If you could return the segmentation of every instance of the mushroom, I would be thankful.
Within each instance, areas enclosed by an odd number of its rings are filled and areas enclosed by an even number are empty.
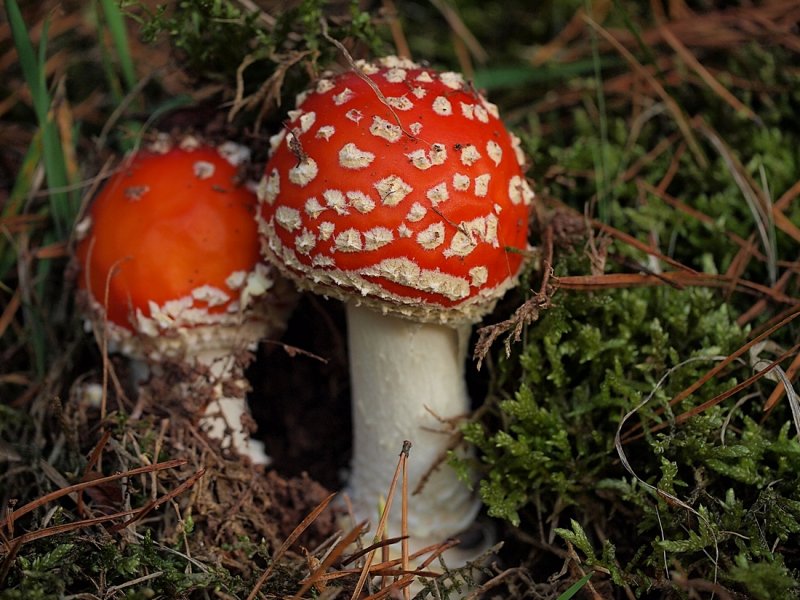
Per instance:
[[[373,515],[388,487],[404,439],[414,444],[408,465],[410,488],[423,487],[411,500],[408,520],[409,534],[415,547],[457,535],[471,526],[481,505],[474,494],[442,460],[451,444],[452,422],[469,414],[470,404],[463,375],[470,327],[492,309],[498,299],[517,282],[527,244],[529,212],[533,194],[523,175],[524,158],[519,141],[500,121],[497,109],[456,73],[434,71],[402,58],[388,56],[375,63],[358,61],[350,72],[326,76],[299,97],[284,131],[273,138],[271,155],[257,190],[260,203],[258,216],[263,255],[301,288],[346,302],[351,377],[354,448],[347,490],[358,519]],[[400,532],[398,511],[394,511],[389,535]]]
[[[111,349],[133,358],[141,374],[143,365],[155,365],[164,360],[190,367],[196,385],[208,381],[210,400],[199,423],[208,436],[261,464],[269,462],[262,443],[251,439],[243,417],[247,414],[243,350],[252,350],[261,338],[282,332],[293,299],[287,282],[277,282],[275,270],[261,261],[254,213],[257,203],[254,191],[240,181],[239,173],[250,152],[230,142],[214,147],[189,136],[175,147],[163,135],[150,149],[133,154],[101,189],[84,219],[77,226],[78,243],[76,253],[82,272],[78,282],[93,315],[97,316]]]

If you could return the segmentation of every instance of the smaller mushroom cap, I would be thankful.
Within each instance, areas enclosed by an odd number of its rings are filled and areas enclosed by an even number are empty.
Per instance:
[[[354,300],[381,311],[422,321],[455,323],[478,321],[517,280],[526,248],[530,205],[533,194],[525,179],[519,139],[505,129],[494,107],[457,73],[434,71],[402,58],[387,57],[375,63],[358,62],[357,69],[318,80],[313,88],[301,95],[284,131],[273,138],[272,153],[258,188],[263,254],[301,287],[344,300]]]
[[[93,312],[107,319],[107,330],[116,350],[141,358],[177,357],[206,349],[247,346],[282,326],[289,308],[279,306],[288,298],[274,299],[269,311],[263,296],[273,296],[275,279],[272,269],[260,260],[257,227],[254,218],[256,199],[254,192],[239,180],[239,163],[248,153],[239,146],[228,143],[216,148],[188,137],[178,146],[165,145],[163,139],[157,144],[130,157],[101,189],[84,220],[77,227],[80,238],[76,254],[81,267],[78,286],[86,293]]]

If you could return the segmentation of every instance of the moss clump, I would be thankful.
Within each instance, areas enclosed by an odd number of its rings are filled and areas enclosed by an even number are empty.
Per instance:
[[[142,38],[149,43],[162,37],[166,37],[190,72],[196,76],[224,81],[232,85],[236,80],[238,70],[249,64],[262,62],[262,69],[254,69],[252,83],[259,86],[258,77],[269,77],[275,67],[287,59],[293,64],[292,54],[296,53],[300,59],[306,55],[310,63],[323,65],[331,63],[338,50],[324,38],[326,34],[338,40],[353,40],[380,54],[382,43],[371,14],[362,10],[356,0],[335,5],[325,0],[304,0],[285,10],[277,11],[274,17],[262,12],[245,9],[239,3],[211,0],[182,0],[173,7],[162,5],[151,11],[144,8],[138,18],[142,24]]]
[[[139,540],[121,544],[109,539],[104,544],[97,540],[92,544],[76,535],[61,537],[27,545],[9,574],[5,590],[0,592],[0,600],[47,600],[61,598],[68,592],[83,590],[87,593],[96,593],[98,584],[108,593],[124,593],[126,599],[135,600],[161,597],[168,598],[188,598],[196,591],[215,589],[228,594],[243,594],[253,582],[246,582],[220,567],[215,567],[191,560],[180,548],[170,548],[155,542],[148,530]]]
[[[727,305],[710,290],[660,287],[587,294],[557,294],[554,305],[528,333],[517,355],[501,363],[507,382],[520,381],[514,396],[496,402],[497,429],[483,423],[469,424],[465,437],[479,448],[485,473],[479,489],[490,515],[504,518],[530,532],[539,529],[537,510],[543,520],[566,525],[555,532],[583,552],[588,564],[606,569],[617,583],[643,590],[657,583],[663,574],[665,560],[690,576],[737,583],[756,597],[770,597],[757,590],[779,590],[773,597],[789,597],[798,591],[798,575],[785,565],[781,552],[797,546],[800,539],[800,445],[788,423],[771,429],[760,425],[762,401],[723,402],[677,425],[675,417],[716,396],[751,374],[746,365],[724,371],[682,402],[670,407],[669,400],[705,373],[721,355],[728,355],[742,344],[745,334],[736,324]],[[664,424],[664,429],[622,445],[635,477],[625,469],[615,450],[615,438],[624,414],[639,407],[623,428]],[[600,541],[583,529],[597,523],[607,539]],[[685,506],[678,505],[653,488],[681,499]],[[789,417],[775,414],[773,424]]]

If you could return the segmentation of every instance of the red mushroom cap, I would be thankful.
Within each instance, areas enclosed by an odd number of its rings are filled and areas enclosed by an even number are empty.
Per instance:
[[[260,261],[258,236],[254,213],[257,202],[254,192],[240,182],[238,164],[247,151],[231,143],[215,148],[188,137],[180,146],[137,152],[111,177],[95,199],[86,218],[79,225],[79,234],[83,236],[76,250],[82,270],[78,286],[88,292],[92,306],[107,319],[111,337],[130,354],[180,354],[210,346],[221,346],[235,339],[248,344],[264,336],[268,328],[266,311],[250,306],[274,284],[270,269]]]
[[[529,210],[533,195],[523,175],[524,158],[518,139],[504,128],[496,108],[455,73],[437,72],[404,59],[389,56],[375,64],[358,62],[358,70],[318,80],[314,89],[302,95],[295,110],[290,112],[286,131],[275,137],[272,154],[259,187],[262,252],[301,287],[345,300],[355,299],[385,312],[431,322],[478,321],[516,281],[527,245]]]

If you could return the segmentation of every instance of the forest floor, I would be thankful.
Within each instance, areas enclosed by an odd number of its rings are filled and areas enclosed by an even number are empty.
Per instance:
[[[151,389],[152,401],[139,413],[126,358],[103,352],[85,330],[75,294],[74,227],[108,171],[150,131],[187,132],[237,139],[253,149],[253,173],[263,170],[270,135],[278,131],[294,96],[325,69],[347,69],[337,39],[357,58],[399,53],[444,69],[460,70],[496,103],[532,161],[528,175],[537,195],[530,241],[535,255],[520,284],[475,331],[467,377],[476,412],[463,426],[464,440],[475,447],[483,477],[479,490],[502,545],[489,565],[452,569],[435,561],[414,592],[421,598],[800,598],[800,404],[791,385],[800,370],[798,350],[800,206],[800,9],[795,2],[584,1],[550,2],[507,1],[262,2],[189,0],[159,8],[154,2],[5,2],[0,26],[0,418],[0,600],[150,598],[400,598],[403,579],[376,578],[358,592],[364,557],[345,562],[347,543],[329,503],[343,481],[352,452],[345,313],[338,302],[303,295],[282,338],[261,343],[248,368],[250,408],[273,464],[253,467],[215,446],[198,430],[197,400],[175,384],[183,373],[167,369]]]

